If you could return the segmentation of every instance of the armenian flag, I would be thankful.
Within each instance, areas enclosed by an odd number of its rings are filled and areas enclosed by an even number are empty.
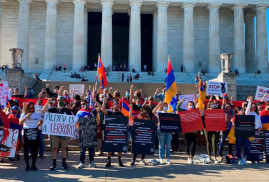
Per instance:
[[[121,111],[123,115],[129,117],[130,106],[129,105],[127,101],[123,98],[122,99],[122,107]],[[132,109],[132,113],[134,117],[138,116],[139,112],[140,111],[133,111]]]
[[[264,130],[269,130],[269,116],[261,116],[262,128]]]
[[[204,102],[206,98],[206,94],[204,88],[204,87],[200,78],[199,77],[198,92],[198,109],[200,110],[204,110],[205,107]]]
[[[99,54],[98,61],[98,67],[97,72],[99,79],[100,83],[101,81],[102,89],[103,89],[108,86],[107,78],[106,77],[105,68],[103,66],[100,55]]]
[[[166,88],[165,97],[164,102],[169,104],[169,109],[170,107],[169,111],[172,111],[171,107],[173,107],[173,111],[174,109],[173,105],[175,105],[176,101],[176,97],[175,97],[177,93],[177,89],[174,73],[170,59],[170,56],[168,56],[168,67],[167,71]]]

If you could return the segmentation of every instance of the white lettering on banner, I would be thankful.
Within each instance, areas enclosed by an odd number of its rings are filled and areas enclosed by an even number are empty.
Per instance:
[[[255,96],[255,100],[261,100],[262,99],[264,95],[268,95],[267,96],[264,101],[269,101],[269,88],[260,86],[257,86],[256,95]]]
[[[214,95],[223,96],[224,93],[228,93],[228,89],[227,84],[226,82],[216,82],[209,81],[205,82],[207,83],[206,91],[207,95]]]
[[[74,95],[80,95],[80,96],[84,94],[84,84],[69,84],[69,95],[71,98],[72,95],[72,93],[75,89]]]
[[[180,108],[186,110],[187,110],[187,105],[189,101],[191,101],[195,102],[195,98],[194,94],[189,94],[191,95],[179,95],[179,101],[181,101],[184,97],[185,101],[181,104]]]
[[[7,97],[9,99],[11,99],[10,97],[8,83],[7,81],[3,81],[5,82],[0,82],[0,101],[1,107],[5,106],[6,104]]]
[[[70,115],[61,114],[49,113],[45,113],[42,131],[42,134],[54,135],[58,136],[77,137],[78,128],[77,128],[76,124],[78,120],[78,117]]]

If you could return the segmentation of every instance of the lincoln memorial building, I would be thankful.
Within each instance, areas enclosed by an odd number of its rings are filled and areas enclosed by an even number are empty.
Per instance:
[[[67,65],[67,69],[77,71],[83,66],[93,67],[98,60],[98,53],[101,53],[101,58],[105,67],[112,69],[114,65],[125,65],[131,70],[141,71],[145,64],[149,70],[156,72],[165,72],[169,54],[175,72],[179,72],[182,65],[188,73],[193,73],[205,68],[210,73],[218,73],[221,69],[220,53],[232,53],[232,71],[237,69],[239,73],[253,73],[259,70],[263,73],[268,73],[268,56],[266,11],[269,6],[269,1],[265,0],[144,0],[0,0],[0,65],[11,65],[11,57],[10,48],[23,48],[22,66],[25,71],[39,71],[52,69],[54,65]]]

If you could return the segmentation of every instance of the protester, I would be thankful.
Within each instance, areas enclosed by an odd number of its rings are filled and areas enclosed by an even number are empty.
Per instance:
[[[160,164],[163,165],[164,163],[163,158],[164,154],[164,150],[165,152],[167,163],[169,166],[171,163],[170,158],[170,154],[171,144],[172,134],[170,133],[165,133],[160,131],[160,122],[158,122],[158,126],[157,131],[159,143],[159,154]],[[163,103],[161,102],[156,106],[152,112],[158,119],[158,113],[166,113],[168,109],[168,105],[167,103]]]
[[[26,107],[20,118],[20,125],[23,125],[23,129],[24,149],[24,157],[26,165],[25,171],[31,171],[29,170],[36,171],[38,170],[35,164],[36,163],[38,148],[38,136],[33,137],[28,139],[26,134],[26,131],[29,131],[29,133],[34,132],[35,129],[37,133],[37,128],[41,125],[43,121],[41,115],[41,113],[35,112],[34,104],[32,103],[28,103],[26,106]],[[31,148],[32,150],[32,164],[30,169],[29,160],[29,152]]]
[[[164,85],[162,88],[162,93],[159,93],[158,95],[158,93],[160,89],[158,87],[156,90],[153,97],[155,98],[153,99],[155,99],[159,98],[161,102],[164,101],[165,96],[165,92],[166,88]]]
[[[51,145],[52,151],[52,160],[53,160],[51,168],[50,166],[50,171],[52,171],[56,170],[57,167],[56,162],[58,154],[59,153],[57,153],[59,146],[61,151],[62,149],[62,168],[65,170],[69,170],[69,168],[66,161],[67,155],[67,151],[66,149],[68,146],[69,137],[61,136],[57,136],[51,135],[50,138]],[[65,108],[64,105],[65,107],[64,97],[60,96],[57,99],[58,103],[58,107],[55,106],[52,101],[53,100],[52,98],[48,99],[47,103],[45,105],[42,110],[42,113],[44,113],[48,111],[50,113],[56,113],[61,114],[72,115],[72,114],[70,110]],[[51,105],[51,108],[48,109],[48,106]]]
[[[269,116],[269,101],[266,101],[265,105],[265,109],[264,109],[260,112],[260,116]]]

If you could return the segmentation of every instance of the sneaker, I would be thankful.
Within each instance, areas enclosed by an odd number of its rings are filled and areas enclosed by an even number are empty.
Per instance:
[[[240,159],[238,163],[238,165],[245,165],[244,161],[241,159]]]
[[[135,166],[135,161],[132,160],[131,164],[129,165],[131,166]]]
[[[106,167],[110,167],[111,166],[111,162],[109,160],[105,166]]]
[[[171,163],[170,159],[167,159],[167,164],[170,165]]]
[[[51,171],[55,171],[57,167],[56,165],[52,165],[49,170]]]
[[[69,170],[70,168],[65,164],[63,164],[62,167],[63,170]]]
[[[146,164],[145,160],[141,160],[140,163],[142,165],[146,165]]]
[[[219,164],[219,162],[216,158],[214,161],[215,164]]]
[[[25,171],[30,171],[30,166],[28,164],[25,169]]]
[[[242,158],[242,159],[244,163],[244,165],[247,165],[247,161],[246,158]]]
[[[79,169],[81,169],[85,167],[84,163],[80,163],[77,167]]]
[[[187,161],[188,164],[192,164],[193,163],[193,159],[192,158],[188,158]]]
[[[41,159],[45,159],[45,156],[43,155],[38,157]]]
[[[96,168],[96,164],[92,161],[89,165],[89,167],[94,168]]]
[[[160,164],[163,165],[164,163],[163,159],[160,159]]]
[[[120,167],[124,167],[124,166],[121,160],[118,161],[118,166]]]
[[[154,159],[153,158],[152,163],[154,166],[158,164],[158,162]]]
[[[31,168],[32,171],[37,171],[38,170],[36,166],[34,165],[32,165]]]

